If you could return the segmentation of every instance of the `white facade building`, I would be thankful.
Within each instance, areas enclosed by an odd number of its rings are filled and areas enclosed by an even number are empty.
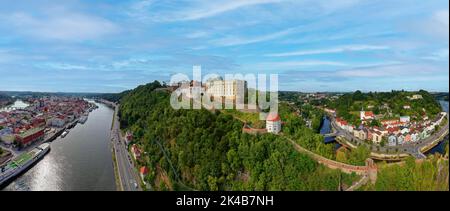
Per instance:
[[[270,113],[267,118],[266,121],[266,128],[267,132],[275,134],[278,134],[281,130],[281,120],[278,114],[276,113]]]
[[[411,122],[410,121],[410,117],[408,116],[401,116],[400,118],[400,122],[405,123]]]
[[[395,135],[392,135],[388,137],[388,146],[396,146],[397,144],[397,139]]]
[[[218,79],[213,79],[206,82],[206,93],[214,97],[224,97],[228,99],[236,99],[240,96],[237,95],[243,95],[240,97],[244,98],[245,91],[247,90],[247,82],[243,80],[223,80],[220,78],[216,78]]]

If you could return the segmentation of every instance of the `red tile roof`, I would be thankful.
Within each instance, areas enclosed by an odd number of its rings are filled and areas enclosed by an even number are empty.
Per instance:
[[[146,167],[144,166],[140,168],[140,173],[144,175],[146,175],[148,173],[149,169]]]
[[[269,114],[266,119],[268,121],[279,121],[281,120],[279,115],[277,114],[279,113],[269,113]]]
[[[392,127],[394,128],[389,128],[386,130],[390,133],[393,133],[399,131],[399,128],[398,127]]]
[[[340,118],[336,118],[336,121],[342,125],[348,125],[348,122]]]

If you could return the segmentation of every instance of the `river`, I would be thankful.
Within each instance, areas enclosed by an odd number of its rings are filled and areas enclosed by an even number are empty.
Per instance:
[[[85,124],[79,124],[70,130],[69,134],[64,138],[59,137],[51,143],[51,150],[46,156],[33,167],[6,187],[5,190],[60,191],[80,191],[84,190],[91,191],[109,191],[116,190],[112,156],[110,149],[110,131],[114,110],[102,104],[97,104],[99,108],[90,113],[88,120]]]
[[[445,147],[449,140],[447,134],[447,136],[444,141],[442,141],[437,145],[433,148],[431,149],[427,152],[424,154],[433,154],[437,153],[444,154],[445,152]],[[444,111],[448,113],[449,113],[449,102],[447,101],[439,101],[440,104],[443,110]]]
[[[445,147],[448,142],[448,135],[446,139],[446,140],[441,142],[433,148],[429,150],[426,154],[433,154],[438,153],[442,154],[445,153]],[[331,124],[328,118],[329,117],[324,116],[322,122],[320,130],[320,134],[327,134],[331,132]],[[444,111],[448,113],[449,113],[449,102],[447,101],[439,101],[440,104],[443,110]],[[332,141],[332,138],[326,138],[325,141],[327,143],[335,143],[333,139]],[[335,148],[338,148],[342,145],[336,144]]]
[[[333,132],[332,130],[331,123],[328,117],[326,116],[324,116],[321,123],[320,134],[325,135],[325,134],[329,134]],[[335,150],[339,149],[342,145],[341,145],[335,141],[335,137],[325,137],[324,140],[325,143],[328,144],[335,144]]]

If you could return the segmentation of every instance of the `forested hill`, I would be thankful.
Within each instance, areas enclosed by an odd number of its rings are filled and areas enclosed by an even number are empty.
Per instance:
[[[408,115],[414,120],[420,120],[424,114],[431,118],[435,117],[441,110],[440,106],[433,95],[426,91],[421,90],[417,92],[398,91],[386,92],[375,92],[363,93],[359,91],[345,94],[335,101],[329,103],[329,106],[337,110],[338,115],[342,117],[356,125],[359,125],[358,121],[359,117],[359,112],[362,108],[367,111],[373,111],[375,115],[381,115],[383,119],[388,119],[400,116]],[[409,99],[415,95],[420,95],[422,99]],[[405,109],[404,106],[410,106],[410,109]]]
[[[0,93],[0,101],[4,101],[9,100],[12,98],[7,95]]]
[[[0,93],[0,108],[8,104],[9,104],[13,103],[13,99],[9,96],[2,93]]]
[[[446,93],[435,93],[433,94],[437,100],[449,101],[449,94],[448,92]]]
[[[137,162],[138,167],[147,166],[151,171],[145,179],[153,190],[337,190],[339,185],[340,177],[343,184],[349,184],[357,178],[353,175],[340,175],[341,173],[321,166],[306,156],[295,151],[291,145],[281,137],[273,135],[254,136],[242,133],[243,124],[230,116],[217,111],[213,113],[206,110],[175,110],[169,105],[170,94],[166,91],[153,91],[160,86],[159,81],[136,88],[122,97],[119,114],[123,130],[131,130],[134,134],[134,143],[145,152],[142,159]]]

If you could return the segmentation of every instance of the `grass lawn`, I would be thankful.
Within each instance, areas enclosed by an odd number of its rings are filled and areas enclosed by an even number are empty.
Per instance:
[[[15,163],[20,166],[21,165],[33,157],[32,156],[30,153],[24,153],[22,154],[15,159],[14,160]]]
[[[231,110],[225,109],[220,111],[224,112],[223,113],[232,115],[233,116],[236,118],[246,122],[251,125],[257,127],[263,125],[264,121],[261,121],[259,118],[260,114],[258,113],[247,113],[241,112],[237,110]]]

